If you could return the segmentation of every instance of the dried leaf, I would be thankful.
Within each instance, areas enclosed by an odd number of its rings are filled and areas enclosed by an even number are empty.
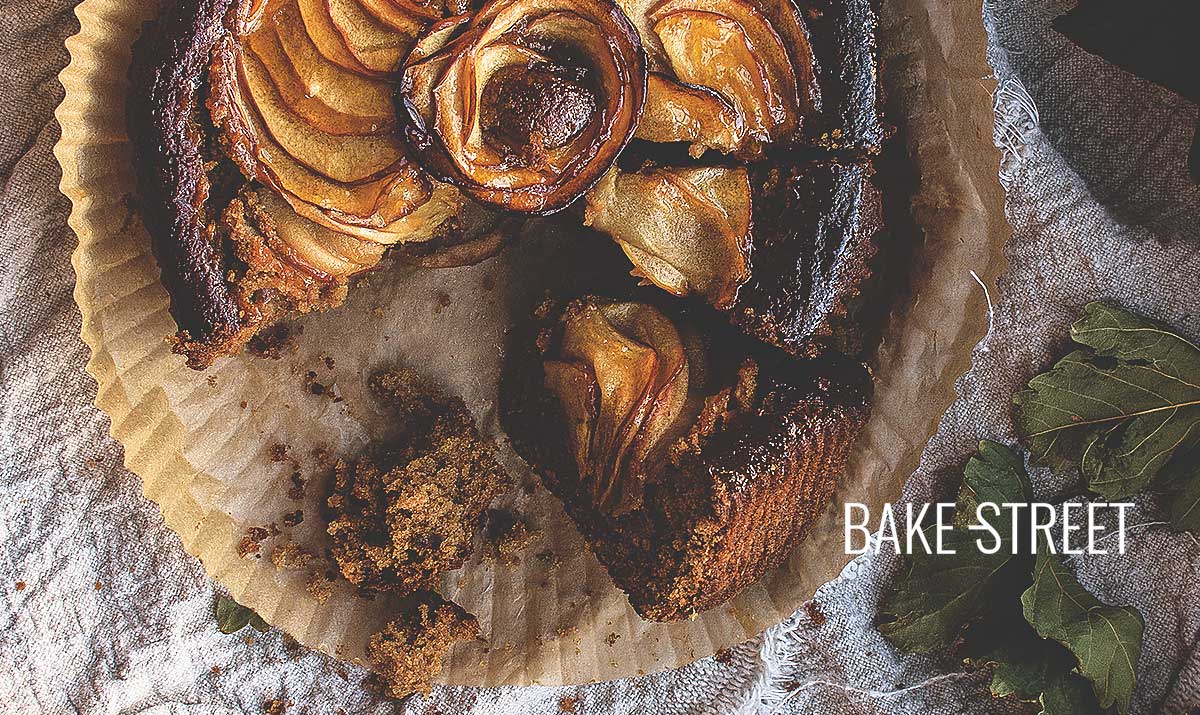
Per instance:
[[[998,622],[987,632],[981,633],[973,630],[968,634],[969,638],[989,642],[993,645],[984,655],[970,658],[975,666],[995,665],[990,688],[995,697],[1012,696],[1024,701],[1036,701],[1044,691],[1074,667],[1074,659],[1070,652],[1058,643],[1041,638],[1023,618],[1019,609],[1019,600],[1015,597],[1013,601],[1017,606],[1015,614]]]
[[[1092,682],[1093,689],[1101,708],[1107,709],[1115,705],[1122,715],[1127,712],[1135,681],[1144,623],[1140,613],[1132,607],[1106,606],[1085,590],[1057,556],[1049,553],[1039,544],[1033,583],[1021,598],[1024,615],[1040,636],[1060,642],[1070,650],[1077,660],[1079,672]]]
[[[270,625],[255,612],[251,610],[251,615],[248,622],[250,626],[260,633],[268,631],[270,629]]]
[[[1073,341],[1086,347],[1065,357],[1049,371],[1032,379],[1030,389],[1014,396],[1016,425],[1036,462],[1058,468],[1077,461],[1090,489],[1111,500],[1126,498],[1150,482],[1179,449],[1185,450],[1200,443],[1200,347],[1164,327],[1126,311],[1099,303],[1086,305],[1084,317],[1070,328]]]
[[[963,482],[956,500],[955,526],[966,526],[977,522],[976,515],[979,503],[1029,503],[1032,499],[1032,488],[1021,457],[1005,446],[995,442],[985,440],[980,442],[977,456],[971,458],[966,465]]]
[[[979,503],[1030,503],[1033,494],[1020,457],[1000,444],[983,441],[977,456],[968,462],[958,499],[955,526],[944,543],[954,546],[956,554],[929,555],[919,552],[908,557],[908,571],[883,598],[881,632],[896,646],[921,653],[954,645],[958,654],[977,667],[994,668],[990,687],[994,695],[1041,702],[1045,715],[1075,715],[1095,713],[1115,706],[1126,713],[1134,684],[1136,663],[1141,649],[1142,620],[1136,609],[1105,606],[1084,590],[1055,555],[1030,553],[1032,544],[1017,544],[1017,555],[1012,555],[1010,511],[988,519],[1003,537],[1000,550],[991,556],[979,550],[976,539],[982,532],[968,530]],[[1027,516],[1017,531],[1028,533]]]

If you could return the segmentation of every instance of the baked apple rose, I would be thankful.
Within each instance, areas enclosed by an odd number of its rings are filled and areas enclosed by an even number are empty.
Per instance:
[[[476,14],[449,18],[431,25],[405,61],[399,87],[399,102],[407,118],[402,131],[421,165],[433,175],[455,185],[477,200],[517,212],[547,214],[565,208],[603,176],[635,133],[646,92],[646,58],[636,30],[613,0],[493,0]]]
[[[247,177],[255,179],[282,197],[299,215],[327,229],[383,245],[424,240],[458,211],[460,200],[453,191],[434,185],[407,156],[407,150],[397,136],[391,77],[421,30],[432,21],[423,7],[354,0],[248,0],[240,3],[232,34],[220,40],[212,55],[210,110],[232,156]]]
[[[688,395],[689,365],[682,338],[672,322],[654,307],[645,304],[584,299],[571,304],[563,317],[560,347],[543,364],[546,388],[559,399],[570,426],[567,432],[581,482],[588,486],[598,507],[606,513],[619,513],[636,505],[644,483],[648,458],[678,419]]]
[[[737,298],[739,288],[749,277],[752,218],[752,193],[746,168],[708,167],[661,167],[633,173],[612,170],[587,196],[584,223],[612,237],[635,266],[632,274],[679,297],[697,293],[718,309],[729,308]]]
[[[760,159],[767,144],[790,142],[799,132],[804,116],[819,104],[819,93],[813,80],[814,62],[804,23],[791,0],[622,0],[622,7],[637,28],[648,55],[649,71],[647,101],[634,137],[652,143],[687,143],[691,157],[699,159],[711,150],[746,161]],[[750,278],[753,194],[746,168],[723,166],[683,167],[664,166],[628,172],[615,169],[587,194],[585,223],[613,238],[634,265],[633,274],[675,295],[699,295],[716,308],[729,309],[736,301],[739,287]]]
[[[819,104],[819,93],[813,80],[814,60],[804,24],[792,0],[622,0],[622,7],[636,25],[648,53],[651,69],[646,107],[636,137],[655,142],[690,142],[692,155],[699,158],[708,148],[748,158],[759,157],[766,144],[788,139],[798,131],[803,117]]]

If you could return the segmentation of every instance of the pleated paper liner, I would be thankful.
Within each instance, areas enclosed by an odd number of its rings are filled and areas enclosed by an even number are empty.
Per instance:
[[[77,235],[75,297],[83,316],[82,336],[93,352],[87,368],[98,384],[96,404],[112,418],[112,434],[125,447],[125,460],[188,551],[237,599],[308,646],[348,659],[360,659],[366,637],[389,618],[388,599],[354,599],[344,583],[323,606],[305,588],[306,571],[278,571],[266,555],[288,537],[318,552],[324,545],[317,447],[335,456],[354,456],[383,422],[364,385],[374,369],[404,360],[464,397],[488,435],[499,434],[494,408],[502,335],[517,306],[526,306],[553,270],[537,237],[477,266],[440,271],[392,270],[371,275],[340,309],[302,319],[303,332],[280,361],[246,356],[222,360],[204,374],[187,369],[164,341],[175,329],[144,230],[131,205],[133,182],[123,109],[130,44],[155,7],[153,0],[86,0],[77,9],[82,31],[67,42],[72,61],[60,76],[67,95],[57,113],[63,136],[55,151],[63,169],[62,190],[74,203],[69,222]],[[863,502],[876,512],[882,502],[896,499],[942,413],[954,397],[953,382],[968,366],[970,350],[987,328],[987,304],[972,271],[989,286],[1003,266],[1002,247],[1008,232],[997,176],[983,31],[977,7],[910,0],[886,4],[881,37],[894,113],[888,120],[903,126],[921,182],[913,210],[922,230],[915,265],[890,268],[914,273],[911,287],[897,301],[877,359],[875,408],[834,501],[787,563],[730,602],[683,623],[655,624],[640,620],[588,551],[554,499],[541,489],[522,490],[511,504],[530,517],[537,536],[514,567],[475,560],[445,579],[444,592],[480,618],[488,643],[457,645],[448,658],[442,682],[481,686],[576,683],[630,676],[676,667],[751,637],[788,616],[845,565],[840,516],[843,502]],[[267,542],[259,556],[239,556],[238,545],[250,527],[268,525],[301,508],[304,522]],[[288,498],[295,467],[309,482],[303,502]],[[510,452],[505,462],[528,485],[536,481]],[[340,401],[305,389],[314,380],[329,386]],[[279,462],[277,444],[288,448],[289,460]]]

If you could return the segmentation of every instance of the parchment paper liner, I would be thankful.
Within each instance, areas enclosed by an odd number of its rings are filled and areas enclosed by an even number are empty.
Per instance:
[[[270,460],[273,444],[288,445],[305,478],[317,471],[308,450],[322,445],[336,455],[354,453],[381,421],[363,387],[368,371],[401,358],[426,370],[466,398],[487,432],[497,430],[491,404],[495,359],[503,315],[540,280],[503,281],[506,262],[537,259],[536,242],[477,267],[406,276],[398,270],[372,276],[343,309],[305,319],[297,350],[278,362],[249,357],[224,360],[206,374],[187,370],[163,340],[175,330],[143,229],[129,204],[133,184],[122,110],[130,43],[156,4],[149,0],[86,0],[76,8],[82,31],[67,41],[72,61],[60,76],[67,95],[57,113],[64,134],[55,151],[63,170],[62,190],[74,203],[69,222],[80,240],[73,257],[85,340],[93,352],[87,369],[98,383],[97,405],[112,418],[112,435],[125,446],[125,460],[189,551],[239,600],[308,646],[347,658],[360,656],[363,639],[386,617],[386,602],[337,597],[320,607],[302,586],[306,572],[278,572],[264,555],[289,535],[306,544],[319,544],[318,484],[311,484],[302,505],[285,498],[293,465]],[[578,683],[673,668],[743,640],[786,618],[849,561],[842,544],[841,503],[865,502],[875,514],[882,502],[896,499],[942,413],[954,397],[953,382],[968,366],[970,350],[986,330],[986,299],[972,271],[989,287],[1003,267],[1002,247],[1008,233],[997,176],[984,31],[977,5],[926,0],[886,1],[881,31],[885,84],[896,108],[888,120],[904,127],[921,181],[913,212],[924,233],[910,293],[897,303],[878,357],[875,410],[834,502],[788,563],[730,602],[690,621],[666,625],[641,621],[584,546],[554,501],[542,490],[518,497],[518,507],[531,514],[540,537],[513,569],[472,562],[446,580],[446,593],[479,616],[490,641],[452,650],[442,682],[477,685]],[[306,521],[265,545],[262,559],[239,557],[234,549],[248,527],[264,525],[302,507]],[[309,369],[344,401],[307,395],[302,384]],[[549,548],[562,562],[550,569],[532,555]]]

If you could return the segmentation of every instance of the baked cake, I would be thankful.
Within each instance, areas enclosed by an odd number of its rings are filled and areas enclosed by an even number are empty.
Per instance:
[[[873,165],[888,132],[880,114],[872,0],[207,0],[177,0],[143,33],[134,49],[129,117],[139,180],[139,202],[179,329],[174,346],[198,370],[231,353],[281,317],[340,305],[354,275],[376,268],[385,254],[431,269],[474,262],[500,251],[522,223],[543,216],[577,225],[577,241],[610,246],[621,267],[591,266],[573,294],[555,295],[511,331],[500,399],[502,423],[520,454],[540,473],[640,614],[658,621],[679,618],[725,601],[782,560],[825,507],[870,407],[871,378],[863,364],[838,352],[860,328],[853,308],[868,282],[884,225]],[[339,558],[365,589],[396,578],[421,590],[460,556],[470,537],[464,527],[430,542],[432,523],[449,507],[451,526],[476,520],[497,480],[492,463],[466,461],[473,434],[451,431],[399,471],[344,464],[339,481]],[[363,516],[389,523],[388,541],[358,550]],[[443,611],[435,603],[419,617],[434,624]]]
[[[653,620],[675,620],[722,603],[781,561],[827,505],[855,438],[868,415],[872,380],[863,365],[829,352],[803,360],[738,334],[712,316],[667,305],[586,296],[566,304],[546,303],[529,323],[516,330],[501,394],[501,417],[516,449],[537,469],[640,615]]]

